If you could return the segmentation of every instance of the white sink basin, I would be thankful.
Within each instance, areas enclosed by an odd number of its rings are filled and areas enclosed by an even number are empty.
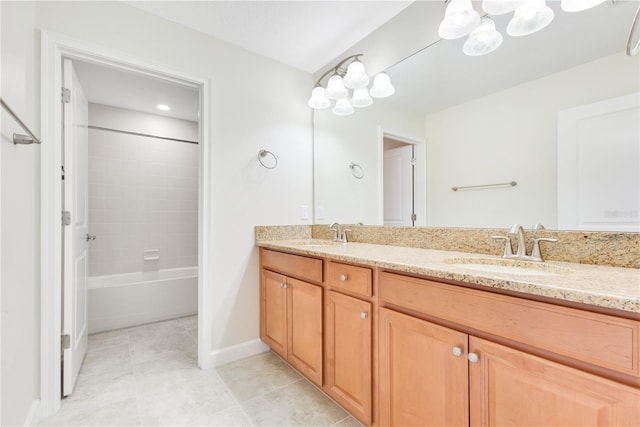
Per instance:
[[[481,258],[456,258],[444,260],[446,263],[455,265],[461,268],[478,271],[502,274],[515,275],[538,276],[554,276],[566,273],[569,271],[562,268],[542,262],[541,263],[518,260],[500,259],[489,258],[485,259]]]

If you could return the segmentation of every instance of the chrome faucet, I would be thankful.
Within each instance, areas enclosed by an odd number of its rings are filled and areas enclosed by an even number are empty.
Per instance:
[[[332,230],[333,234],[333,241],[337,242],[340,241],[340,237],[339,239],[341,233],[340,228],[340,224],[336,222],[334,222],[329,225],[329,229]]]
[[[505,244],[505,248],[502,256],[503,258],[524,260],[540,262],[544,261],[541,254],[540,247],[540,242],[557,242],[559,239],[538,237],[533,239],[533,245],[531,255],[526,255],[526,242],[523,227],[519,224],[514,224],[511,228],[507,236],[491,236],[492,238],[506,240]],[[517,246],[516,253],[513,254],[510,237],[512,235],[517,235]],[[534,227],[534,230],[544,229],[544,227]]]
[[[514,224],[511,228],[508,234],[511,235],[517,235],[517,247],[516,252],[514,256],[517,258],[521,258],[526,257],[526,245],[524,231],[523,227],[519,224]]]
[[[348,242],[348,238],[347,233],[353,231],[350,229],[342,229],[341,225],[337,222],[333,222],[329,227],[333,232],[333,241],[338,242],[346,243]]]

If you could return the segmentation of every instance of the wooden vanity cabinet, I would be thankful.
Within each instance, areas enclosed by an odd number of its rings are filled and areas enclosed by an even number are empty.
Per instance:
[[[322,278],[322,260],[264,250],[261,254],[262,267],[261,272],[261,338],[271,349],[282,357],[318,386],[322,388],[323,378],[323,290],[321,286],[291,277],[285,273],[301,277],[308,275],[312,279]],[[279,269],[281,273],[269,270],[268,268]]]
[[[380,426],[432,425],[463,426],[631,426],[640,425],[640,389],[609,379],[465,332],[469,330],[496,332],[496,340],[513,335],[521,328],[530,328],[539,323],[545,323],[540,316],[565,315],[565,325],[557,325],[558,336],[537,338],[536,344],[558,349],[560,358],[569,353],[578,360],[604,360],[603,365],[614,370],[635,372],[638,364],[638,322],[561,307],[389,273],[381,273],[379,286],[381,306],[392,304],[393,309],[379,308],[379,386]],[[606,342],[610,353],[613,349],[621,354],[606,358],[603,351],[594,349],[593,354],[583,354],[589,347],[570,348],[560,341],[574,342],[579,339],[596,346],[603,328],[613,334]],[[591,330],[574,329],[572,338],[565,334],[580,322],[602,322]],[[442,323],[450,324],[453,318],[459,322],[460,330],[438,324],[432,313],[443,316]],[[522,308],[522,317],[515,312],[495,310],[501,303],[505,309],[510,303]],[[524,346],[534,344],[525,337]],[[548,323],[542,326],[553,334]],[[420,314],[434,321],[424,320]],[[405,309],[410,313],[398,312]]]
[[[325,391],[366,426],[372,424],[372,304],[369,298],[372,294],[372,272],[370,268],[345,264],[327,260],[327,288],[325,303]]]

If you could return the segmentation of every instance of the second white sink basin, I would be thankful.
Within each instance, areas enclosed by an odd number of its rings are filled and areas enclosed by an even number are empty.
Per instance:
[[[444,260],[449,264],[454,264],[458,267],[466,269],[493,273],[515,275],[538,276],[554,276],[568,272],[568,270],[542,262],[542,263],[524,261],[518,260],[484,258],[456,258]]]

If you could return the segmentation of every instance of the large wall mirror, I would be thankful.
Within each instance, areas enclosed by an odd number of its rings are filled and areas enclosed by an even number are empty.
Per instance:
[[[640,143],[638,139],[640,120],[637,107],[640,88],[640,55],[629,57],[625,52],[628,33],[639,1],[617,1],[576,13],[563,12],[556,1],[547,1],[556,14],[553,23],[535,34],[522,37],[507,36],[505,29],[511,14],[494,17],[497,29],[504,35],[504,43],[495,51],[480,57],[466,56],[461,49],[466,38],[437,42],[387,70],[397,93],[349,116],[334,116],[330,110],[314,111],[314,183],[315,223],[322,224],[330,222],[444,227],[505,228],[516,222],[529,227],[540,222],[548,229],[638,230]],[[586,154],[573,144],[573,152],[562,149],[563,127],[589,137],[591,150]],[[584,110],[604,108],[592,127],[580,125]],[[405,215],[402,205],[412,206],[416,221],[395,221],[394,216]],[[590,176],[584,183],[560,184],[558,180],[570,179],[579,172]],[[444,14],[443,2],[427,2],[437,16]],[[565,221],[559,209],[571,212],[576,218]],[[614,142],[624,125],[626,141]]]

